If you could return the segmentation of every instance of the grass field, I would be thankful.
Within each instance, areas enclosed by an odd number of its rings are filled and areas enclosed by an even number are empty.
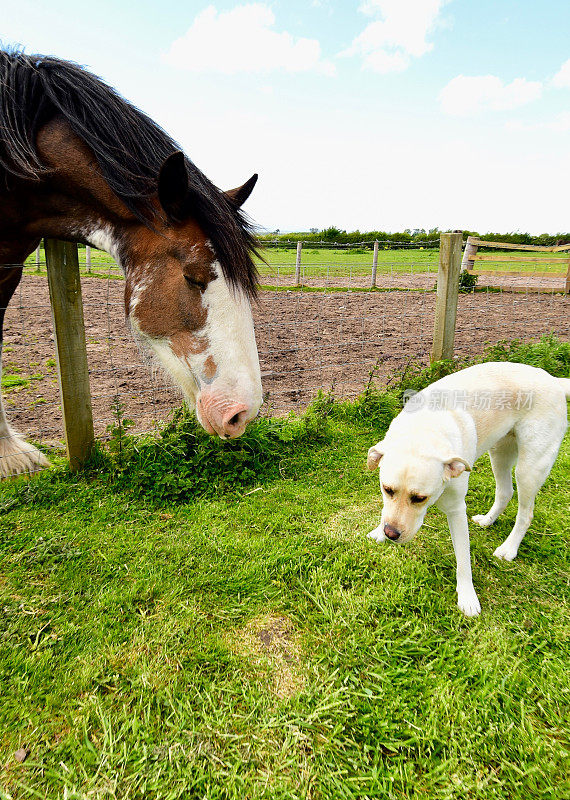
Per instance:
[[[0,486],[0,796],[4,798],[173,798],[242,799],[419,798],[564,798],[570,796],[569,555],[570,442],[569,437],[538,500],[534,522],[515,563],[497,562],[491,554],[513,525],[515,504],[486,532],[471,525],[474,581],[484,609],[480,618],[467,620],[456,609],[453,549],[443,515],[432,509],[416,541],[405,547],[379,546],[365,537],[381,514],[377,476],[364,471],[366,449],[381,437],[398,404],[398,390],[382,395],[372,392],[352,406],[322,398],[303,419],[261,420],[234,444],[211,440],[180,415],[159,440],[113,437],[110,450],[98,454],[85,476],[70,476],[62,466],[28,482],[16,481]],[[570,346],[549,342],[507,350],[505,354],[569,375]],[[468,513],[485,511],[493,499],[493,477],[486,456],[472,473]],[[13,757],[19,747],[30,751],[23,764]],[[408,380],[416,388],[427,380],[423,375]]]
[[[370,275],[372,267],[372,251],[362,249],[317,249],[305,248],[302,253],[303,274],[312,278],[332,276],[345,277]],[[439,253],[438,249],[412,249],[390,250],[379,249],[378,258],[378,274],[438,272]],[[490,261],[476,262],[475,272],[512,272],[550,274],[565,274],[568,268],[568,254],[553,255],[551,263],[541,263],[531,259],[534,254],[522,251],[509,251],[508,256],[516,260],[494,262]],[[267,264],[259,262],[261,280],[279,274],[283,276],[295,274],[296,250],[270,247],[261,252]],[[112,257],[100,251],[92,251],[92,275],[122,277]],[[26,271],[32,275],[36,270],[33,254],[26,263]],[[85,249],[81,248],[79,252],[80,266],[85,267]],[[41,273],[45,274],[45,262],[42,251]],[[496,255],[504,258],[505,253]]]

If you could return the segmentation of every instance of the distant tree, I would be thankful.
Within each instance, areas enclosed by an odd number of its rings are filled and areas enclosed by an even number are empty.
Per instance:
[[[332,241],[330,242],[338,241],[343,233],[345,232],[333,226],[327,227],[329,228],[321,230],[321,238],[325,241]]]

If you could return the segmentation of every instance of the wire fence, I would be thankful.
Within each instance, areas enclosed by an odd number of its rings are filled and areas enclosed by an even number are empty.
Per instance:
[[[402,243],[397,248],[382,242],[377,249],[373,290],[374,242],[348,246],[325,243],[300,248],[279,244],[265,249],[266,263],[260,265],[261,294],[254,315],[265,399],[261,414],[280,415],[305,408],[319,389],[333,390],[337,397],[350,398],[360,394],[372,375],[382,385],[412,363],[428,364],[433,338],[439,253],[437,248]],[[125,322],[123,297],[124,283],[120,269],[107,254],[79,248],[89,373],[96,436],[105,437],[110,427],[127,418],[134,422],[134,431],[148,431],[162,425],[182,399],[161,371],[154,371],[147,357],[137,349]],[[459,295],[455,333],[455,354],[460,357],[474,357],[488,345],[501,340],[534,339],[550,332],[569,340],[570,297],[564,291],[569,253],[563,253],[546,264],[528,261],[528,253],[511,251],[509,262],[484,260],[476,264],[478,280],[475,292]],[[6,312],[2,388],[8,419],[19,432],[48,446],[62,447],[63,425],[55,357],[53,329],[43,250],[28,259],[20,285]]]

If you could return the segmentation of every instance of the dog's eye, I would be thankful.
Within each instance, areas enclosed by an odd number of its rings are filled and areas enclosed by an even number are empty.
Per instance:
[[[206,288],[206,284],[193,278],[185,274],[184,273],[184,277],[186,281],[192,288],[196,288],[204,292]]]
[[[427,500],[427,496],[420,495],[416,494],[412,494],[410,497],[411,502],[417,504],[425,502]]]
[[[390,497],[394,496],[395,492],[395,490],[391,487],[383,486],[384,492]]]

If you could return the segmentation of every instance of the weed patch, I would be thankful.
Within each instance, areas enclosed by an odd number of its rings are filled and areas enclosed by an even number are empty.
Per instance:
[[[245,628],[233,631],[226,638],[229,648],[243,656],[258,670],[269,670],[269,686],[279,699],[288,699],[301,691],[305,683],[305,677],[302,670],[298,637],[293,622],[285,616],[268,614],[250,621]]]

